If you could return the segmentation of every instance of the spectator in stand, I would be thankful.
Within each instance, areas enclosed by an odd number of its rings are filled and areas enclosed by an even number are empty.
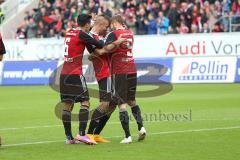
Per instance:
[[[233,4],[232,5],[232,10],[234,15],[238,15],[239,17],[240,13],[240,0],[234,0]]]
[[[232,5],[232,14],[234,15],[233,19],[233,23],[235,24],[239,24],[240,22],[240,0],[234,0],[233,4]]]
[[[169,11],[170,2],[169,4],[167,1],[167,0],[165,1],[167,2],[163,2],[163,1],[164,0],[159,0],[159,3],[161,4],[160,7],[160,11],[162,11],[164,15],[164,16],[168,16],[167,15]],[[164,3],[160,3],[161,1]]]
[[[194,28],[196,26],[197,27],[197,31],[201,30],[202,28],[201,18],[199,13],[197,5],[194,5],[192,9],[192,24],[191,29],[194,25]],[[194,33],[196,33],[195,31]]]
[[[177,33],[177,25],[178,27],[180,23],[179,18],[180,20],[180,14],[177,8],[177,6],[176,2],[173,2],[171,5],[170,9],[167,15],[169,19],[169,21],[170,29],[169,29],[171,33]]]
[[[126,24],[135,34],[136,32],[135,23],[136,23],[135,8],[133,7],[131,8],[126,9],[125,14],[124,13],[125,16]]]
[[[209,26],[213,26],[215,24],[219,17],[218,16],[218,12],[214,6],[215,5],[211,5],[207,3],[205,4],[210,7],[209,8],[207,11],[208,21]],[[205,2],[207,2],[206,0]]]
[[[223,32],[222,28],[221,28],[219,23],[215,23],[217,24],[214,24],[214,26],[212,30],[212,32]]]
[[[231,9],[231,0],[223,0],[221,6],[222,4],[222,12],[225,12],[225,11],[229,13],[230,13]],[[223,14],[224,13],[222,13],[222,14]]]
[[[201,24],[202,25],[205,23],[209,24],[208,21],[208,17],[207,13],[205,9],[201,8],[199,12],[199,13]]]
[[[27,37],[27,31],[26,33],[27,27],[27,20],[24,21],[18,26],[16,34],[16,39],[26,39]]]
[[[178,27],[178,31],[180,34],[184,34],[189,33],[189,28],[185,25],[186,24],[182,21],[179,28]]]
[[[109,16],[107,17],[112,17],[112,15],[113,15],[111,10],[108,8],[110,8],[110,4],[106,2],[102,2],[100,5],[100,7],[98,13],[99,14],[103,14]]]
[[[198,26],[196,24],[192,24],[191,27],[191,33],[198,33]]]
[[[141,8],[138,12],[137,10],[136,17],[136,23],[135,21],[136,29],[136,34],[141,35],[143,35],[147,33],[147,18],[146,13],[144,8]]]
[[[203,27],[200,33],[209,33],[210,31],[210,30],[207,23],[205,23],[204,22]]]
[[[221,24],[223,28],[224,33],[225,32],[228,32],[229,30],[230,25],[229,18],[229,13],[226,11],[224,11],[224,14],[221,20]]]
[[[216,0],[214,5],[212,6],[214,6],[214,10],[215,10],[218,18],[220,18],[222,14],[222,3],[221,5],[220,1]]]
[[[26,12],[24,20],[28,24],[20,23],[17,33],[17,38],[30,37],[32,38],[37,37],[39,38],[64,36],[65,33],[68,28],[76,26],[76,17],[81,13],[90,13],[94,18],[98,14],[105,14],[111,17],[113,14],[120,14],[124,15],[127,25],[137,34],[143,35],[144,34],[154,34],[181,33],[185,33],[188,29],[188,33],[195,32],[204,33],[208,33],[210,28],[212,28],[214,32],[225,31],[229,31],[229,27],[227,18],[222,18],[221,22],[219,18],[225,15],[233,15],[232,22],[235,24],[240,24],[240,0],[125,0],[121,1],[105,0],[39,0],[39,7],[30,12]],[[30,23],[34,26],[36,24],[36,28],[28,25],[31,18],[35,21]],[[233,27],[233,30],[239,31],[240,27]],[[30,36],[27,34],[30,30]],[[164,18],[161,18],[162,14]]]
[[[27,38],[31,39],[29,38],[35,38],[37,34],[36,35],[37,31],[37,25],[34,20],[32,16],[27,22],[27,26],[26,30],[27,34]]]
[[[44,25],[43,21],[39,21],[38,25],[37,34],[37,38],[45,38],[49,37],[48,29],[47,25]]]
[[[147,33],[148,35],[157,34],[157,22],[155,18],[154,20],[154,16],[151,14],[149,14],[148,19],[149,20],[145,20],[145,24],[147,24]]]
[[[180,15],[182,18],[180,19],[184,20],[184,24],[188,27],[188,31],[190,32],[192,21],[192,13],[191,6],[192,8],[192,3],[188,4],[185,2],[183,2],[182,4],[181,2]]]
[[[168,18],[164,16],[162,11],[160,11],[158,15],[159,16],[157,22],[158,22],[157,26],[158,24],[158,34],[167,34],[168,33],[169,23],[169,19]]]

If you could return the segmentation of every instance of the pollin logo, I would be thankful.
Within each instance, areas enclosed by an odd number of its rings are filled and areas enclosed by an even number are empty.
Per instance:
[[[193,61],[189,63],[186,64],[185,67],[183,67],[182,71],[179,77],[179,80],[185,80],[183,81],[194,80],[226,80],[227,78],[227,76],[229,65],[225,63],[221,63],[220,61],[208,60],[210,61]]]

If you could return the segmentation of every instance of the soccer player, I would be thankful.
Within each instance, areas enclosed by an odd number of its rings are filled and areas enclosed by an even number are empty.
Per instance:
[[[91,120],[89,127],[87,136],[91,139],[96,141],[97,142],[109,142],[111,141],[107,140],[100,136],[100,134],[102,130],[106,124],[111,114],[114,110],[115,109],[115,105],[110,105],[110,102],[112,98],[111,93],[111,77],[109,63],[109,59],[107,55],[102,55],[92,60],[93,65],[95,73],[95,76],[98,82],[99,90],[99,94],[100,102],[99,106],[95,109],[92,115]],[[97,17],[92,29],[91,28],[90,34],[93,37],[97,40],[103,40],[104,35],[105,36],[110,25],[110,18],[106,16],[102,15],[98,16]],[[92,48],[87,47],[90,53],[91,53]]]
[[[128,144],[132,142],[132,140],[129,128],[129,116],[127,110],[127,103],[131,107],[132,113],[137,123],[138,127],[139,134],[138,141],[144,140],[146,135],[146,131],[144,127],[141,115],[141,111],[139,105],[137,105],[135,98],[137,82],[137,76],[135,64],[132,52],[133,42],[134,40],[132,31],[126,29],[125,24],[123,18],[119,15],[116,16],[112,17],[111,22],[111,28],[114,30],[108,36],[104,48],[99,50],[97,48],[95,53],[98,55],[103,55],[107,53],[111,55],[111,71],[113,83],[114,91],[114,97],[116,98],[117,104],[119,107],[119,116],[121,123],[123,129],[125,133],[125,137],[120,143]],[[119,37],[124,38],[128,40],[127,44],[123,43],[123,45],[116,47],[112,42],[116,41]]]
[[[3,59],[3,56],[6,52],[4,44],[2,38],[1,33],[0,36],[0,61],[4,60]]]
[[[86,33],[89,32],[91,25],[91,16],[86,14],[82,14],[78,16],[77,21],[79,27],[76,29],[71,29],[66,33],[65,42],[65,49],[64,62],[60,78],[60,91],[61,101],[64,106],[62,113],[62,119],[66,137],[66,144],[75,144],[80,141],[86,144],[97,144],[89,138],[84,134],[86,129],[88,120],[90,103],[89,102],[89,95],[85,79],[82,72],[82,61],[84,50],[87,44],[93,45],[93,48],[102,48],[103,44],[93,38]],[[81,103],[81,107],[79,113],[79,131],[77,135],[76,139],[73,138],[71,128],[71,112],[75,103],[79,102]]]

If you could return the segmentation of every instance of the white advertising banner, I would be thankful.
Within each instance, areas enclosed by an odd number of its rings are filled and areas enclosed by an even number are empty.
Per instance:
[[[8,40],[4,41],[5,46],[6,48],[6,52],[7,52],[4,56],[4,60],[18,60],[16,61],[23,60],[33,60],[31,61],[38,60],[61,60],[63,59],[64,51],[64,45],[63,39],[58,39],[52,38],[54,39],[32,39],[25,41],[27,40]]]
[[[233,56],[240,55],[240,33],[212,33],[210,34],[199,34],[171,35],[161,36],[163,35],[155,36],[136,36],[135,40],[134,53],[137,57],[186,57],[209,56]]]
[[[173,83],[230,83],[234,82],[235,72],[236,74],[236,68],[237,58],[235,57],[214,57],[210,58],[206,57],[199,57],[197,58],[175,58],[173,64],[172,84]]]
[[[175,35],[170,35],[162,36],[164,35],[142,36],[135,36],[135,40],[133,49],[133,53],[136,58],[152,58],[157,57],[155,58],[178,57],[195,57],[210,56],[214,57],[219,56],[240,56],[240,33],[216,33],[212,34],[197,34]],[[62,60],[64,53],[63,39],[51,38],[53,39],[29,39],[28,41],[22,40],[9,40],[5,41],[7,53],[5,56],[5,60]]]

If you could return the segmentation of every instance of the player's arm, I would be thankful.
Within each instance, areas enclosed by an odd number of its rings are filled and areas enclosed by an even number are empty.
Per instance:
[[[0,61],[4,60],[3,59],[3,54],[7,53],[6,52],[4,44],[1,37],[0,38]]]
[[[106,40],[105,45],[102,49],[96,49],[94,53],[95,53],[96,56],[106,54],[111,53],[118,47],[123,43],[127,42],[127,39],[121,37],[121,35],[118,39],[116,36],[113,32],[109,34]]]
[[[94,50],[97,48],[103,48],[104,44],[102,42],[95,39],[86,33],[81,31],[79,35],[79,37],[80,39],[85,41],[88,47],[90,44]]]
[[[97,48],[92,45],[88,44],[86,44],[86,47],[89,53],[92,54],[93,54],[95,49]],[[103,47],[104,45],[104,41],[103,40],[99,40],[100,44],[101,42]]]

